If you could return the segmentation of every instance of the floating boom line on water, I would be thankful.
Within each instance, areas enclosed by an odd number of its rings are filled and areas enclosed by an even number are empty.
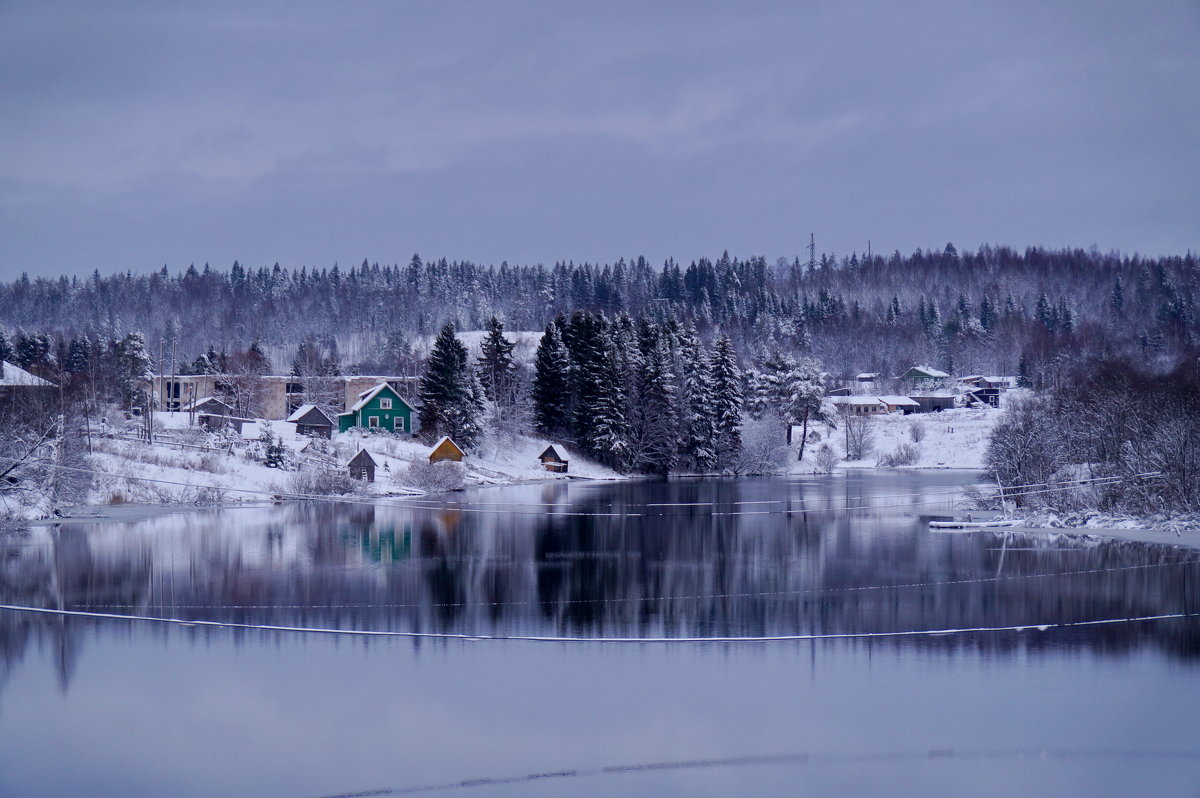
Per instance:
[[[936,748],[923,751],[868,752],[850,753],[824,752],[803,752],[634,763],[596,767],[551,770],[512,776],[470,778],[457,781],[415,786],[358,790],[324,795],[320,798],[380,798],[392,796],[451,791],[480,787],[511,785],[543,781],[662,771],[677,771],[710,768],[778,765],[829,764],[851,764],[893,762],[996,760],[1032,760],[1036,761],[1090,759],[1115,760],[1150,759],[1186,761],[1200,759],[1200,750],[1142,749],[1066,749],[1022,748],[993,750]]]
[[[474,642],[586,643],[596,644],[702,644],[721,643],[726,644],[925,637],[936,637],[984,633],[1041,631],[1200,617],[1200,612],[1189,612],[1063,622],[1033,623],[999,626],[868,632],[821,633],[786,635],[687,637],[600,637],[447,633],[392,630],[361,630],[227,622],[67,610],[17,605],[0,604],[0,610],[66,617],[143,622],[193,627],[341,636],[405,638]]]

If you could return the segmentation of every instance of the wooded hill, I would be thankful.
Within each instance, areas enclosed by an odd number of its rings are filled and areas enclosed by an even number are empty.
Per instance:
[[[671,259],[657,269],[640,257],[608,264],[489,265],[414,257],[406,265],[361,264],[358,268],[292,269],[280,267],[214,269],[208,266],[106,276],[17,279],[0,285],[0,322],[14,339],[25,331],[115,339],[130,331],[143,332],[151,349],[161,338],[178,339],[180,362],[209,350],[244,351],[255,339],[269,352],[292,352],[306,335],[338,343],[344,364],[390,372],[410,340],[435,333],[445,321],[461,330],[482,328],[493,314],[510,330],[541,330],[555,316],[581,310],[691,323],[710,341],[718,331],[728,334],[744,359],[755,359],[773,348],[818,357],[835,376],[870,370],[892,375],[914,363],[928,363],[950,372],[1025,373],[1034,385],[1052,384],[1061,359],[1103,351],[1145,360],[1180,352],[1197,344],[1198,261],[1195,255],[1149,258],[1077,250],[1014,249],[988,246],[961,254],[948,244],[944,249],[901,254],[780,260],[770,264],[764,257],[701,259],[684,266]],[[287,370],[284,361],[271,364],[275,370]]]

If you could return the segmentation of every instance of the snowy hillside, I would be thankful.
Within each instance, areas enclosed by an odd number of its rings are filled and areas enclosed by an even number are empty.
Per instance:
[[[160,441],[149,445],[141,441],[97,438],[91,467],[97,473],[88,503],[99,505],[120,504],[218,504],[264,501],[275,495],[300,493],[296,477],[301,469],[342,473],[348,460],[361,449],[366,449],[378,465],[374,482],[354,482],[356,496],[403,495],[422,492],[411,484],[406,473],[411,464],[427,462],[430,446],[394,435],[348,434],[338,435],[334,441],[317,441],[285,435],[282,441],[288,450],[288,469],[270,468],[261,463],[262,454],[255,440],[204,447]],[[576,478],[595,479],[621,479],[621,475],[572,454],[569,475],[547,472],[536,458],[549,443],[528,437],[516,436],[485,443],[480,452],[469,455],[463,463],[463,486],[502,485]]]
[[[956,409],[933,413],[905,415],[890,414],[873,417],[868,421],[873,439],[871,450],[866,457],[856,460],[845,460],[845,433],[843,428],[831,429],[824,425],[816,426],[822,441],[807,446],[804,463],[793,463],[792,472],[810,473],[814,470],[817,451],[822,443],[828,443],[840,459],[839,468],[877,467],[880,456],[895,452],[902,444],[915,446],[919,452],[914,463],[895,467],[908,468],[981,469],[990,431],[1003,414],[995,408],[980,409]],[[912,431],[915,426],[923,437],[919,442],[914,441]]]

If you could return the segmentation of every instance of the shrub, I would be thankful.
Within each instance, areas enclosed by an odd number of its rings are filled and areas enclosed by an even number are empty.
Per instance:
[[[398,475],[398,480],[402,484],[422,489],[432,493],[450,491],[459,489],[463,486],[465,469],[460,463],[449,461],[430,463],[423,460],[412,463],[402,474]]]
[[[815,464],[818,472],[826,474],[831,473],[838,463],[840,459],[831,447],[827,444],[822,444],[817,453]]]
[[[912,420],[909,425],[909,434],[913,443],[919,443],[923,441],[926,435],[926,429],[924,423],[919,420]]]
[[[358,486],[355,480],[350,477],[347,471],[339,469],[317,468],[304,468],[289,475],[285,481],[286,493],[315,496],[344,495],[355,492]]]
[[[914,444],[904,443],[900,443],[893,452],[881,456],[877,461],[876,465],[880,467],[893,467],[911,465],[917,462],[920,456],[920,448]]]

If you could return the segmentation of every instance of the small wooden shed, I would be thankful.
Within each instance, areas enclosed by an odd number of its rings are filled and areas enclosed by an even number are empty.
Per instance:
[[[331,438],[334,421],[328,415],[317,406],[310,404],[301,406],[287,418],[288,422],[295,423],[297,435]]]
[[[569,461],[564,451],[556,445],[550,444],[538,457],[547,471],[559,473],[568,473]]]
[[[348,463],[349,474],[352,478],[372,482],[375,480],[376,463],[370,454],[366,449],[361,449]]]
[[[449,436],[443,436],[433,447],[429,455],[429,462],[432,463],[443,461],[448,461],[461,462],[464,458],[465,454],[461,448],[456,444],[452,440]]]

